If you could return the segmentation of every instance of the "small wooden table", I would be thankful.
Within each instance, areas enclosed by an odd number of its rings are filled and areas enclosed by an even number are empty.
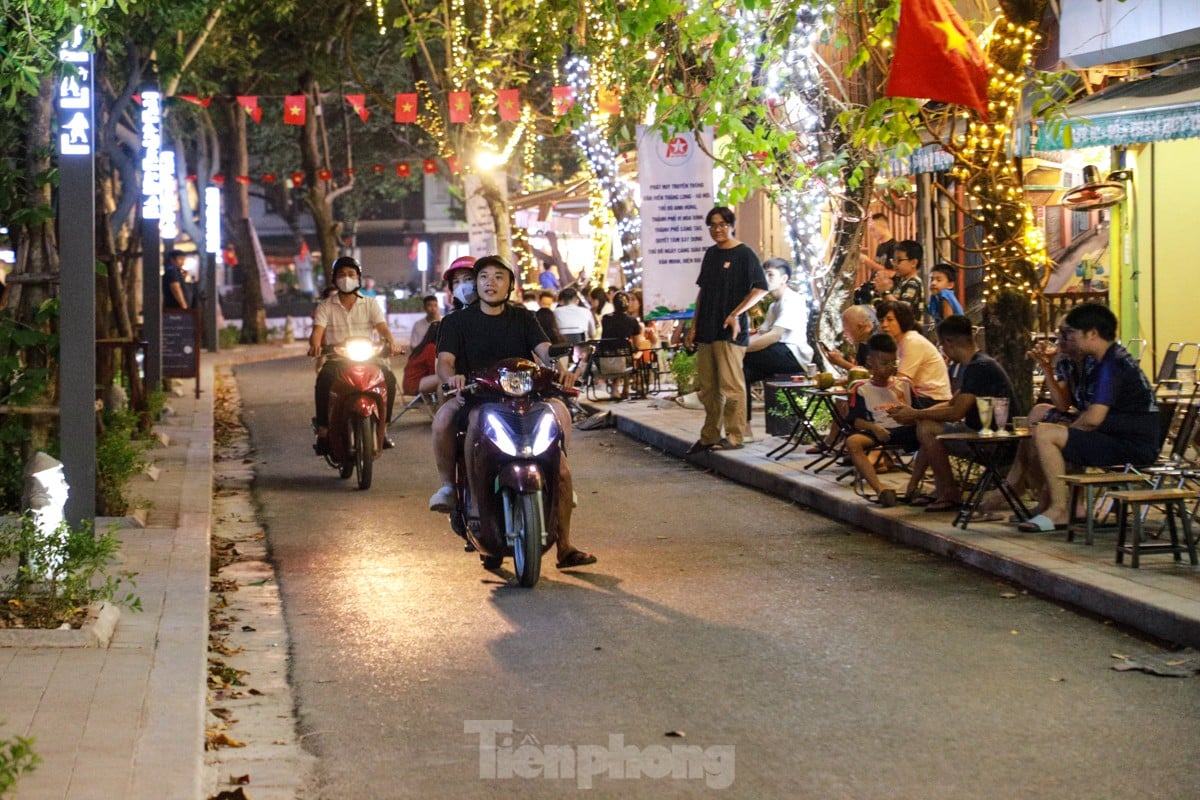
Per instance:
[[[1020,521],[1028,520],[1031,515],[1018,494],[1007,485],[1000,474],[1000,468],[1007,461],[1011,460],[1022,440],[1030,439],[1031,434],[1026,431],[1020,433],[1008,432],[985,435],[976,432],[943,434],[938,436],[939,440],[946,442],[963,442],[971,451],[971,459],[983,467],[983,472],[967,500],[959,510],[952,524],[966,530],[972,517],[978,510],[984,496],[988,490],[994,488],[998,490]]]

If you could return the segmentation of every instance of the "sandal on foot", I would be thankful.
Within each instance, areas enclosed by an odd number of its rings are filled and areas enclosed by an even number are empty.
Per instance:
[[[962,505],[961,501],[940,500],[936,500],[925,506],[924,510],[928,513],[934,513],[958,510]]]
[[[1066,530],[1067,525],[1056,523],[1044,514],[1039,514],[1021,523],[1016,527],[1020,532],[1032,533],[1062,531]]]
[[[718,451],[733,450],[738,450],[744,447],[742,443],[735,444],[726,438],[722,438],[717,444],[711,446],[710,449]]]
[[[564,558],[556,563],[556,567],[561,570],[584,566],[596,563],[598,559],[592,554],[577,550],[574,550]]]
[[[698,440],[692,444],[686,452],[687,455],[692,455],[707,451],[713,448],[716,445],[703,443],[704,442]]]
[[[895,490],[889,489],[885,489],[878,494],[877,501],[881,507],[888,508],[895,506],[897,501],[897,496]]]
[[[922,507],[927,506],[937,501],[937,497],[935,495],[927,494],[922,494],[915,496],[906,495],[904,499],[908,505],[916,507]]]

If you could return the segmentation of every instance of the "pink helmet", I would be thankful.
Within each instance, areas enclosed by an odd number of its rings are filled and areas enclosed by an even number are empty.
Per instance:
[[[470,256],[462,256],[455,259],[443,272],[441,277],[443,281],[450,282],[453,273],[459,270],[465,270],[473,274],[475,260]]]

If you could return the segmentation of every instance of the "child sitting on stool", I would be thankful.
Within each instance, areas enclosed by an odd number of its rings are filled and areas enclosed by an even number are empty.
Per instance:
[[[853,384],[849,389],[849,412],[847,420],[858,433],[851,434],[847,440],[846,451],[858,473],[877,495],[877,502],[884,507],[894,506],[897,499],[895,490],[884,488],[868,455],[869,450],[882,444],[899,445],[909,452],[918,448],[915,426],[902,426],[889,416],[888,410],[898,405],[909,405],[912,401],[911,385],[907,379],[896,376],[897,348],[895,341],[888,334],[875,334],[867,341],[866,367],[871,371],[870,379]]]

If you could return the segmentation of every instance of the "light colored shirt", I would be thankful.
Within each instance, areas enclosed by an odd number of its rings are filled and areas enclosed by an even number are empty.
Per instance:
[[[770,305],[759,331],[768,332],[778,328],[782,331],[779,341],[788,347],[800,365],[812,364],[814,354],[807,337],[808,309],[802,297],[795,291],[785,285],[781,297]]]
[[[358,296],[350,310],[346,310],[340,301],[338,295],[333,295],[317,305],[314,318],[314,327],[325,327],[325,332],[322,345],[337,345],[349,338],[358,337],[370,338],[376,327],[381,323],[386,323],[386,318],[380,306],[374,299]]]
[[[940,402],[950,400],[952,395],[951,385],[947,366],[941,354],[933,344],[915,329],[904,334],[897,343],[897,373],[910,379],[914,393],[919,396]]]
[[[422,317],[415,322],[412,327],[410,337],[410,344],[412,348],[416,348],[424,337],[428,330],[431,323],[426,317]]]
[[[554,308],[553,313],[559,328],[559,332],[565,336],[569,334],[584,334],[588,340],[596,338],[597,327],[595,318],[589,309],[579,305],[563,305]]]

